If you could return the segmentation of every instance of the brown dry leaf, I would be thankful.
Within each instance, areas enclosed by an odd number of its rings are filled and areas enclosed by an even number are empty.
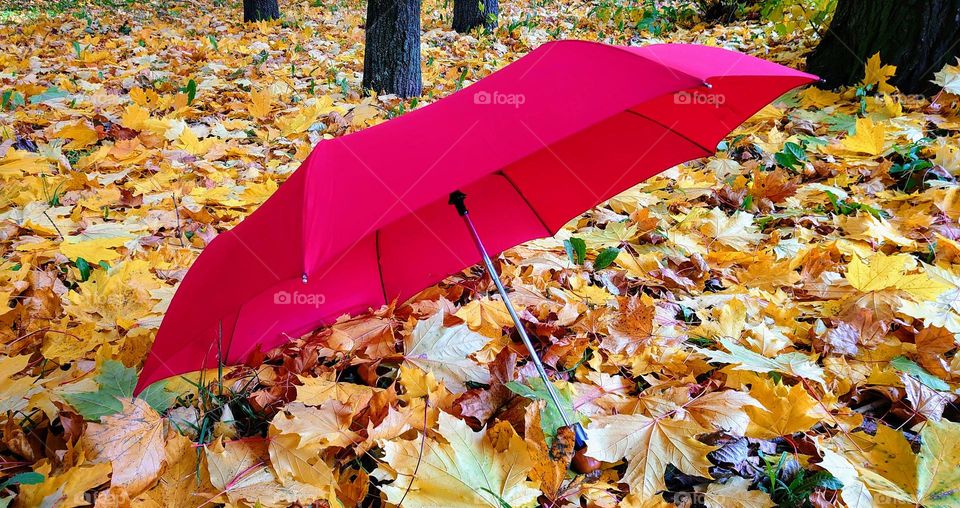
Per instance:
[[[566,478],[568,468],[575,452],[574,447],[575,441],[573,431],[570,427],[560,427],[552,444],[548,446],[541,427],[540,416],[545,401],[539,401],[527,407],[524,417],[524,438],[533,466],[529,474],[531,479],[539,484],[540,491],[551,501],[557,500],[561,485]]]
[[[620,311],[615,320],[608,325],[609,335],[602,340],[601,347],[614,353],[622,353],[633,354],[637,349],[654,339],[654,319],[656,310],[648,297],[635,297],[618,297]]]
[[[925,418],[934,421],[940,421],[946,406],[957,398],[956,394],[939,392],[928,387],[912,376],[901,372],[900,378],[904,385],[907,399],[914,410]]]
[[[945,379],[949,379],[952,371],[945,354],[957,347],[955,334],[944,328],[932,326],[923,329],[916,335],[915,340],[918,359],[918,363],[931,373]]]
[[[363,319],[357,319],[339,323],[331,327],[332,332],[328,342],[331,348],[338,351],[362,351],[368,358],[379,358],[395,353],[395,340],[392,320],[374,316]]]
[[[508,348],[504,348],[489,365],[490,373],[490,386],[486,389],[476,388],[468,390],[458,398],[457,405],[461,416],[475,419],[481,424],[486,423],[501,406],[514,396],[513,392],[505,385],[516,379],[516,371],[517,355]]]
[[[778,168],[772,171],[760,171],[759,168],[754,168],[752,183],[747,193],[758,200],[763,199],[767,199],[774,203],[780,203],[785,199],[795,194],[797,190],[797,183],[785,170]]]

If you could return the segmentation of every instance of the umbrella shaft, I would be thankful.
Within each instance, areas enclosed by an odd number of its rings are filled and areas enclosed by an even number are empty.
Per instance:
[[[530,355],[530,357],[545,385],[547,390],[565,425],[570,427],[570,422],[551,381],[545,370],[541,361],[519,317],[509,299],[507,293],[483,244],[467,212],[461,214],[467,227],[482,258],[489,275],[496,286],[507,310],[515,324],[517,330]]]

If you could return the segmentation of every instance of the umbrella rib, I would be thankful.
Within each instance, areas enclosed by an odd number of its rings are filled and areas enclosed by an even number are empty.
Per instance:
[[[380,283],[382,293],[384,300],[384,305],[389,305],[389,301],[385,290],[385,284],[383,278],[383,273],[381,260],[380,237],[380,229],[375,230],[375,243],[376,257],[378,268],[378,275]]]
[[[692,139],[686,135],[659,121],[648,116],[631,109],[628,109],[624,111],[645,119],[675,134],[688,142],[704,151],[707,155],[711,155],[716,152],[707,148],[698,142]]]
[[[505,178],[510,185],[521,198],[527,206],[533,213],[549,236],[553,236],[555,234],[540,215],[536,208],[534,208],[527,198],[512,179],[502,170],[500,170],[495,173]]]

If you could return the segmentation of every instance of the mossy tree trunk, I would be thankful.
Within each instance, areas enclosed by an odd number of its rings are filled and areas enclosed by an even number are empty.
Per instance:
[[[422,83],[420,63],[420,0],[368,0],[365,36],[364,68],[362,86],[366,89],[372,89],[377,92],[395,94],[401,97],[408,97],[420,95],[422,90]]]
[[[482,26],[489,30],[496,28],[499,7],[498,0],[454,0],[453,29],[460,33],[465,33],[477,27]]]
[[[940,89],[930,82],[934,74],[960,53],[960,0],[839,0],[831,25],[819,45],[808,57],[807,70],[824,78],[827,86],[849,85],[858,82],[864,75],[865,60],[879,51],[882,63],[897,66],[896,75],[890,82],[906,93],[934,94]]]
[[[271,20],[278,19],[280,15],[278,0],[243,0],[244,18],[244,22],[252,22],[264,20]]]

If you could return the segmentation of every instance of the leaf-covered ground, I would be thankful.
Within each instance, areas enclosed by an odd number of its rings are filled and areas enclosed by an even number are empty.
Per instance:
[[[510,249],[497,262],[565,402],[589,430],[591,446],[569,471],[572,437],[561,428],[491,283],[478,269],[467,270],[407,301],[338,323],[236,369],[178,378],[131,399],[135,377],[178,282],[207,242],[249,214],[278,187],[319,140],[363,129],[466,86],[549,39],[579,38],[626,44],[678,41],[724,46],[799,68],[817,38],[810,30],[784,34],[765,22],[668,27],[657,37],[635,28],[643,9],[617,10],[604,3],[503,3],[497,33],[462,35],[449,31],[451,5],[426,1],[423,10],[424,97],[411,102],[362,92],[363,4],[353,0],[314,6],[282,2],[283,22],[243,26],[237,5],[200,0],[156,5],[14,7],[0,13],[0,195],[0,313],[1,505],[34,506],[251,506],[399,504],[406,506],[773,506],[960,505],[960,415],[954,402],[960,381],[960,358],[955,356],[960,325],[960,208],[957,97],[946,91],[935,100],[902,96],[885,82],[895,70],[872,58],[862,85],[832,92],[806,88],[761,111],[728,138],[718,156],[678,166],[585,214],[556,236]],[[600,82],[576,101],[605,93]]]

